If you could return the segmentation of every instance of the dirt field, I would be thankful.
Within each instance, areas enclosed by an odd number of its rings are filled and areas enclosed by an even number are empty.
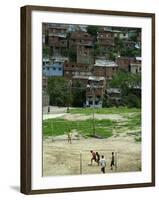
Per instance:
[[[141,171],[141,144],[134,141],[134,138],[131,136],[123,136],[121,137],[113,137],[106,139],[99,139],[91,138],[87,139],[73,140],[72,144],[68,144],[67,140],[61,140],[53,141],[49,139],[44,140],[43,145],[43,176],[65,175],[88,174],[93,174],[100,173],[100,167],[95,163],[91,166],[88,165],[90,162],[91,157],[90,150],[99,151],[100,155],[104,155],[107,161],[106,173],[119,172]],[[116,152],[117,168],[112,171],[111,172],[110,167],[111,153],[112,151]],[[81,155],[81,162],[80,159],[80,153]]]
[[[141,142],[136,142],[133,134],[127,134],[127,133],[135,130],[131,130],[127,131],[125,128],[125,132],[119,133],[113,133],[113,136],[108,138],[103,139],[93,138],[84,138],[80,134],[78,138],[76,130],[72,133],[73,137],[72,144],[67,143],[67,135],[61,135],[53,137],[44,137],[43,144],[43,176],[67,175],[90,174],[96,174],[101,173],[99,166],[94,162],[92,166],[89,165],[91,158],[90,150],[95,150],[93,151],[99,152],[100,155],[104,155],[107,162],[106,173],[126,172],[141,171]],[[61,117],[68,120],[83,120],[88,119],[92,117],[91,115],[87,115],[75,114],[66,113],[66,108],[52,108],[52,112],[48,115],[47,115],[46,111],[42,119],[56,118]],[[116,120],[122,124],[125,119],[123,115],[117,114],[95,114],[95,119],[109,119]],[[111,152],[115,152],[115,158],[117,167],[110,171]]]

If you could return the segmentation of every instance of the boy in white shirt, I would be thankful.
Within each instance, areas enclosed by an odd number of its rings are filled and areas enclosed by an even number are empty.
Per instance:
[[[101,168],[102,173],[105,173],[106,161],[104,157],[104,155],[102,155],[100,161],[99,161]]]

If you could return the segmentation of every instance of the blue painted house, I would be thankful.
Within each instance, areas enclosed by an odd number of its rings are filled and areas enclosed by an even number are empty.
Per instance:
[[[57,77],[62,76],[63,76],[63,69],[64,63],[62,62],[54,62],[56,63],[45,65],[43,67],[43,74],[48,77],[55,76],[59,76]]]

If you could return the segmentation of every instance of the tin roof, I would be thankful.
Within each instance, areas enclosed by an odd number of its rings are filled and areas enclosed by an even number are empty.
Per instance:
[[[95,61],[95,62],[94,66],[98,66],[107,67],[118,67],[118,66],[114,61],[108,60],[101,58],[97,58]]]

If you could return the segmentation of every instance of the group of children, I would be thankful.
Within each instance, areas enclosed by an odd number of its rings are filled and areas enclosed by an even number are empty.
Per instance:
[[[99,156],[101,155],[97,152],[94,152],[92,149],[90,152],[92,154],[91,163],[92,166],[93,160],[99,165],[97,166],[101,166],[101,172],[104,173],[105,173],[106,164],[107,162],[103,155]],[[112,171],[114,166],[115,168],[115,163],[114,152],[112,152],[111,162],[110,164],[110,168]],[[67,134],[68,139],[68,143],[72,144],[70,143],[72,143],[72,136],[70,130]]]
[[[91,162],[91,166],[93,162],[94,159],[95,163],[96,161],[98,165],[101,166],[101,172],[104,173],[105,173],[106,163],[107,163],[105,157],[104,159],[104,155],[102,155],[100,156],[98,152],[94,152],[92,149],[90,152],[92,155]],[[115,163],[114,152],[112,152],[111,162],[110,164],[110,168],[112,171],[114,166],[115,168]]]

